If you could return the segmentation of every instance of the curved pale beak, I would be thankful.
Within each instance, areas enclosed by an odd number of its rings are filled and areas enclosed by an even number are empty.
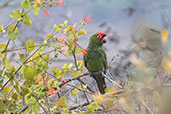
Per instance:
[[[106,43],[107,41],[107,36],[106,36],[104,37],[103,37],[102,41],[103,39],[103,43]]]

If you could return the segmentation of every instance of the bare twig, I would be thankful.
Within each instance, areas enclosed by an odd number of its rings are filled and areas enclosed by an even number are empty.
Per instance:
[[[28,105],[27,105],[17,114],[22,114],[24,111],[28,109]]]
[[[119,84],[116,82],[112,80],[106,75],[102,72],[101,72],[104,77],[115,85],[119,87],[121,89],[123,89],[123,87]]]
[[[92,101],[88,103],[87,102],[83,104],[71,107],[72,108],[69,108],[70,111],[73,110],[86,106],[92,103],[94,101]]]
[[[75,78],[69,79],[65,82],[64,82],[58,86],[60,87],[60,88],[66,84],[74,80],[78,80],[79,78],[84,76],[89,75],[89,73],[85,73]]]
[[[86,90],[81,89],[73,85],[69,84],[67,85],[75,88],[83,92],[84,92],[88,93],[92,95],[92,93]]]
[[[7,49],[11,40],[10,38],[7,42],[7,44],[5,48],[2,52],[2,53],[6,52]],[[17,21],[17,22],[13,30],[13,33],[19,24],[20,22],[21,21]]]
[[[38,99],[36,99],[41,108],[43,109],[46,114],[48,114],[48,113],[45,109],[41,104]]]
[[[89,103],[89,101],[87,96],[85,92],[83,92],[86,99],[87,103]],[[83,84],[81,80],[80,83],[82,88],[83,88]],[[80,80],[80,79],[79,78],[79,80]]]

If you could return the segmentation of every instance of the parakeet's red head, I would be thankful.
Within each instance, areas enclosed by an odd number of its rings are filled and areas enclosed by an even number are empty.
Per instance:
[[[102,32],[97,32],[96,34],[97,40],[102,40],[103,43],[106,43],[107,42],[107,38],[106,33]]]

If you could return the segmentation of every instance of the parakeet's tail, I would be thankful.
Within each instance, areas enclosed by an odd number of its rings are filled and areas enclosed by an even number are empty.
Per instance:
[[[93,75],[93,77],[96,81],[98,87],[101,94],[105,94],[105,91],[106,85],[104,77],[100,75]]]

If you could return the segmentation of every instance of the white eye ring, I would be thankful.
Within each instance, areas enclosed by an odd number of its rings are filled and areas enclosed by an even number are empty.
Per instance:
[[[99,34],[99,35],[96,36],[99,38],[103,37]]]

